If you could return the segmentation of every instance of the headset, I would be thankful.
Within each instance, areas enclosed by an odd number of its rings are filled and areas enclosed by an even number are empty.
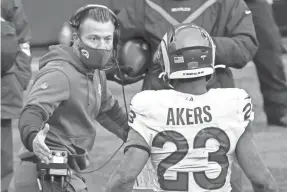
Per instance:
[[[97,8],[102,8],[108,11],[113,18],[114,20],[114,24],[115,28],[114,35],[113,43],[114,57],[116,57],[117,51],[117,45],[119,44],[120,40],[120,24],[115,13],[110,9],[107,7],[103,5],[95,4],[88,4],[78,9],[73,15],[70,19],[69,23],[71,27],[75,29],[79,29],[80,25],[82,14],[89,10]]]

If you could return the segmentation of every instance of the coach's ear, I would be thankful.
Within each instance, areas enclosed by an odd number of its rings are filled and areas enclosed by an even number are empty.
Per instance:
[[[73,31],[72,38],[72,42],[78,44],[76,45],[81,45],[79,43],[80,39],[78,33],[74,32]]]

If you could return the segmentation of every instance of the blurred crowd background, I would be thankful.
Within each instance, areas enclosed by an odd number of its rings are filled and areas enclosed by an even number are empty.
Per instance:
[[[65,21],[68,21],[71,15],[81,6],[88,4],[102,4],[107,6],[116,12],[130,4],[133,0],[72,0],[50,1],[28,0],[24,0],[23,5],[25,12],[27,16],[32,33],[32,38],[31,42],[32,52],[39,49],[39,47],[45,48],[49,45],[53,44],[57,44],[59,39],[59,32],[61,31]],[[274,0],[272,5],[273,9],[274,17],[280,29],[282,36],[287,37],[287,0]],[[38,55],[37,53],[32,55]]]

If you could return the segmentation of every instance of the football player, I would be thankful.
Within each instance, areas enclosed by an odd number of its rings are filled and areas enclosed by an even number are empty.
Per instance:
[[[160,75],[172,89],[153,91],[143,91],[135,95],[131,101],[129,123],[131,129],[129,135],[127,145],[124,151],[126,156],[111,176],[107,186],[107,191],[129,191],[142,188],[152,191],[218,191],[223,192],[232,190],[230,183],[232,161],[237,157],[239,164],[249,179],[255,191],[279,191],[274,178],[264,164],[257,151],[253,140],[251,124],[254,114],[250,96],[242,89],[235,88],[217,89],[206,90],[206,84],[211,79],[214,72],[215,46],[210,36],[204,29],[192,24],[180,24],[171,29],[163,38],[157,52],[157,59],[162,65],[164,73]]]

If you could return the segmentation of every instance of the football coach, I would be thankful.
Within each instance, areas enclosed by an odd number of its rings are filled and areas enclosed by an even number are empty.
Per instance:
[[[87,191],[85,181],[79,172],[89,166],[89,153],[94,145],[97,129],[101,125],[124,141],[126,140],[128,132],[127,116],[125,111],[119,105],[117,100],[115,100],[107,86],[105,71],[108,62],[116,52],[117,45],[119,41],[119,25],[116,17],[114,13],[106,7],[101,5],[88,5],[77,10],[70,20],[70,24],[73,29],[73,44],[71,47],[63,45],[52,46],[47,54],[40,59],[40,70],[36,78],[28,96],[28,101],[21,114],[19,122],[19,129],[22,142],[25,147],[20,153],[21,162],[15,173],[14,186],[14,191],[55,191]],[[68,164],[70,172],[70,178],[64,183],[64,187],[60,185],[62,180],[56,177],[52,179],[46,174],[42,180],[37,180],[38,176],[37,165],[41,162],[49,164],[52,157],[51,150],[64,151],[68,153]]]

